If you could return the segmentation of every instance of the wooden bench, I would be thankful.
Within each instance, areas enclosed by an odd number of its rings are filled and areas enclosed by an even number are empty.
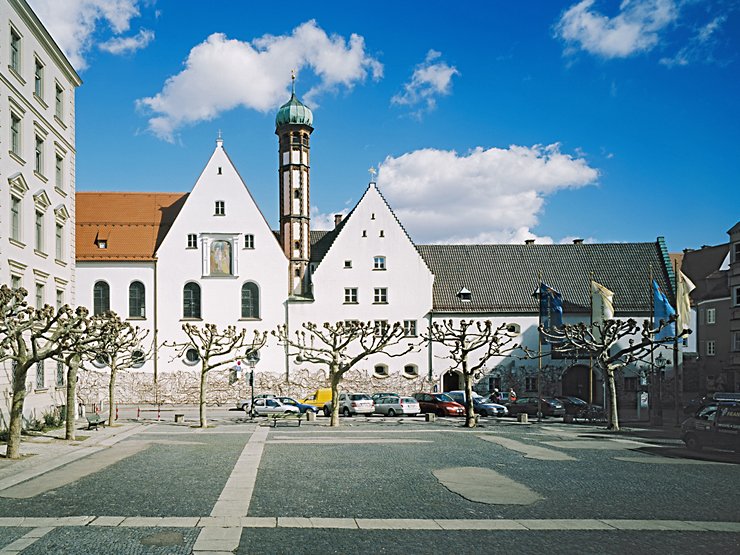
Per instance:
[[[98,413],[94,413],[90,415],[85,415],[88,423],[88,431],[93,429],[97,430],[99,426],[105,427],[105,421]]]
[[[284,413],[280,414],[274,414],[269,417],[272,422],[272,427],[277,427],[278,422],[282,422],[287,423],[296,422],[298,427],[300,427],[303,415],[299,413]]]

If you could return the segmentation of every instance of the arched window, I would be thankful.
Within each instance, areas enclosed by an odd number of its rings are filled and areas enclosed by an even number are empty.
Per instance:
[[[129,287],[129,318],[145,318],[145,289],[144,284],[138,281],[133,281]]]
[[[108,284],[103,281],[99,281],[94,284],[93,298],[93,314],[98,315],[102,314],[110,310],[110,289]]]
[[[183,318],[201,318],[201,293],[199,285],[196,283],[191,282],[186,284],[185,285],[183,291]]]
[[[241,318],[252,318],[256,319],[260,318],[259,293],[259,289],[256,283],[248,282],[243,284],[241,291]]]
[[[389,370],[387,365],[383,364],[378,364],[374,366],[374,371],[373,373],[375,378],[383,378],[388,377],[389,373]]]

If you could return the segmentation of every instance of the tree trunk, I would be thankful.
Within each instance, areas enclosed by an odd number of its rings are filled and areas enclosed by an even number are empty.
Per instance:
[[[476,427],[476,417],[474,409],[474,404],[472,394],[472,376],[468,369],[466,360],[462,360],[462,365],[464,381],[466,417],[465,427],[470,428]]]
[[[330,374],[332,394],[332,407],[330,425],[332,427],[339,427],[339,383],[341,380],[341,375],[336,368],[330,368]]]
[[[11,459],[20,459],[20,453],[21,434],[23,421],[23,409],[26,393],[25,381],[27,376],[28,366],[24,364],[18,364],[13,374],[13,381],[12,385],[13,391],[9,426],[8,430],[9,434],[7,444],[6,458]]]
[[[619,425],[617,405],[617,396],[614,371],[607,368],[606,372],[608,384],[609,396],[609,401],[608,424],[607,429],[614,431],[619,431]]]
[[[112,426],[114,422],[115,416],[115,385],[117,374],[117,370],[114,363],[111,365],[111,369],[109,385],[109,407],[108,426]]]
[[[65,439],[71,441],[75,440],[75,428],[77,412],[76,392],[77,376],[80,360],[79,356],[73,356],[70,360],[67,371],[66,406],[66,420]]]
[[[206,411],[206,396],[207,374],[207,370],[204,368],[202,368],[201,373],[200,383],[199,402],[199,423],[201,428],[207,428]],[[205,360],[203,364],[205,368]]]

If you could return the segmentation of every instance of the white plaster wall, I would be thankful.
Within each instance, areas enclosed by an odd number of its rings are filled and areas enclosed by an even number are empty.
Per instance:
[[[288,282],[288,262],[277,240],[221,145],[219,143],[157,253],[158,260],[159,334],[160,341],[185,341],[182,329],[183,287],[189,281],[197,282],[201,288],[201,321],[190,321],[196,324],[215,323],[220,329],[233,324],[239,329],[271,331],[284,321]],[[203,257],[201,238],[213,234],[237,235],[235,253],[238,275],[225,277],[203,276]],[[260,320],[241,319],[241,287],[248,280],[258,284],[260,291]],[[270,337],[270,343],[262,352],[257,372],[284,373],[283,351]],[[178,359],[171,360],[175,353],[173,349],[161,349],[160,354],[160,373],[194,369]],[[198,249],[187,249],[187,234],[199,234]],[[214,216],[215,200],[226,201],[225,216]],[[243,249],[243,234],[254,234],[254,249]]]

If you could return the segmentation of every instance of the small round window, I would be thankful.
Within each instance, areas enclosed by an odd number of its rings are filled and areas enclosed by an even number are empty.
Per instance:
[[[405,365],[403,371],[403,376],[410,379],[418,377],[419,374],[417,365],[412,364],[408,364],[410,365]]]
[[[194,365],[198,363],[200,359],[197,349],[192,347],[185,352],[185,363],[189,365]]]
[[[95,367],[100,368],[104,368],[108,366],[109,360],[107,354],[101,353],[102,354],[98,354],[92,362]]]
[[[134,368],[139,368],[143,366],[145,361],[145,355],[143,351],[139,350],[134,350],[131,356],[132,366]]]
[[[379,364],[374,367],[374,377],[379,378],[383,378],[388,377],[389,374],[387,366],[383,364]]]

